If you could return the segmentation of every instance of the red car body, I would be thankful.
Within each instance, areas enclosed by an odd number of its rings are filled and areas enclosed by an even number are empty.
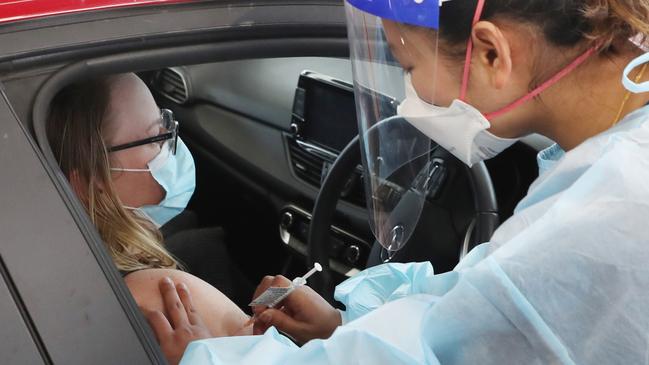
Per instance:
[[[166,4],[189,2],[193,0],[6,0],[0,2],[0,24],[17,21],[65,14],[110,9],[116,8]]]

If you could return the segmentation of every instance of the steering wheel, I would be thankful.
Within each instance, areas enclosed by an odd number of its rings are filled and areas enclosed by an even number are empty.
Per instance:
[[[479,163],[470,168],[439,147],[436,157],[447,164],[451,175],[455,175],[452,181],[447,180],[440,190],[438,202],[447,202],[446,209],[440,208],[443,204],[437,204],[432,208],[425,207],[419,222],[426,219],[426,210],[434,211],[430,219],[438,221],[445,226],[432,228],[434,224],[419,224],[409,243],[390,260],[403,262],[429,260],[434,261],[436,253],[430,251],[436,244],[445,245],[448,249],[450,243],[450,254],[458,261],[476,245],[488,241],[499,224],[498,210],[492,181],[484,163]],[[329,302],[334,303],[333,295],[334,289],[332,274],[329,263],[331,248],[330,229],[338,201],[347,181],[361,161],[360,143],[358,135],[345,147],[331,167],[322,185],[313,210],[308,239],[308,257],[309,265],[319,262],[324,270],[310,280],[309,285]],[[370,266],[381,262],[380,256],[381,246],[375,241],[368,263]],[[466,234],[459,236],[447,233],[448,229],[453,229],[459,222]],[[467,209],[451,212],[457,202],[466,202]],[[414,245],[415,253],[399,255]],[[421,246],[414,242],[419,237],[426,238]],[[423,233],[418,235],[419,226],[429,226]]]

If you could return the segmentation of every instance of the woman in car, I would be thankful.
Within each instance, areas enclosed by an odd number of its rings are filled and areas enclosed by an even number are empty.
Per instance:
[[[295,290],[277,309],[257,308],[256,331],[264,336],[232,339],[220,338],[191,343],[184,355],[182,365],[239,363],[298,364],[648,364],[649,347],[649,111],[648,52],[649,0],[347,0],[348,27],[359,115],[371,224],[380,243],[389,250],[398,248],[417,215],[418,201],[429,164],[409,165],[411,160],[429,157],[426,143],[411,143],[412,149],[395,148],[410,139],[429,137],[469,166],[494,156],[521,137],[536,132],[558,143],[539,155],[540,176],[509,220],[497,229],[490,242],[476,247],[449,273],[435,275],[429,263],[386,264],[367,269],[337,287],[335,297],[347,307],[340,314],[305,287]],[[149,316],[168,355],[204,333],[178,338],[177,332],[201,328],[196,319],[166,321],[160,314]],[[396,116],[384,115],[378,92],[399,97],[386,91],[398,83],[403,97]],[[403,119],[421,133],[414,133],[404,126],[404,135],[380,136],[381,125]],[[168,295],[167,308],[173,313],[185,311],[172,286],[163,283],[161,290]],[[260,288],[291,284],[286,279],[268,277]],[[274,326],[306,345],[299,348],[270,326]],[[402,180],[412,170],[411,183]],[[397,71],[395,59],[405,72]]]
[[[162,301],[157,288],[160,278],[169,277],[181,281],[200,297],[195,302],[197,312],[205,314],[205,323],[214,334],[231,335],[239,333],[248,317],[218,290],[200,279],[178,269],[178,264],[165,246],[159,228],[183,211],[194,191],[195,173],[192,155],[177,134],[177,124],[170,111],[159,109],[144,82],[133,73],[95,79],[71,85],[62,90],[52,102],[48,123],[48,139],[61,168],[100,234],[137,303],[145,310],[162,309]]]

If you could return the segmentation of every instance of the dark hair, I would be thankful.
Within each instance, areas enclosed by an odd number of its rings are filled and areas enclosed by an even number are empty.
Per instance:
[[[573,46],[584,40],[601,42],[605,46],[630,38],[637,34],[649,34],[649,0],[486,0],[481,19],[486,20],[502,17],[539,26],[549,43],[558,46]],[[440,37],[451,44],[466,43],[471,31],[471,24],[477,5],[477,0],[444,1],[441,11],[441,30]]]

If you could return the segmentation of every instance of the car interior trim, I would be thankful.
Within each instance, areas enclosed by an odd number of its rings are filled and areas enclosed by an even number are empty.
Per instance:
[[[13,300],[23,320],[36,348],[37,348],[39,354],[44,363],[48,365],[53,364],[53,362],[33,321],[17,288],[7,268],[2,255],[0,255],[0,277],[2,277]]]

